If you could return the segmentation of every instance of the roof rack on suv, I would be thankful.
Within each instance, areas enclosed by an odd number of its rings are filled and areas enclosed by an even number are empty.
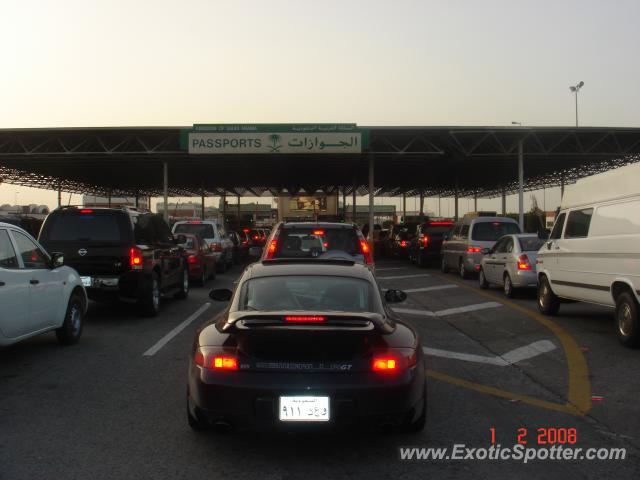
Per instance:
[[[265,265],[274,264],[285,264],[289,263],[293,264],[302,263],[307,263],[311,264],[316,263],[330,264],[341,265],[354,265],[356,262],[352,260],[345,259],[331,258],[324,259],[316,258],[283,258],[279,259],[265,259],[260,262]]]

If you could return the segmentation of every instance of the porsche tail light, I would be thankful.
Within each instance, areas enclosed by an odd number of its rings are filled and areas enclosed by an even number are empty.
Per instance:
[[[528,257],[526,254],[523,254],[518,257],[518,261],[517,266],[518,266],[518,270],[523,270],[527,271],[532,269],[532,266]]]
[[[143,270],[143,258],[141,249],[133,246],[130,250],[130,265],[133,270]]]
[[[401,372],[417,364],[417,352],[413,349],[393,349],[388,351],[384,351],[374,354],[371,365],[372,371],[383,374],[391,374]]]
[[[223,351],[210,351],[206,349],[197,349],[195,353],[194,362],[199,366],[210,370],[225,371],[234,371],[238,370],[238,358],[234,353]]]

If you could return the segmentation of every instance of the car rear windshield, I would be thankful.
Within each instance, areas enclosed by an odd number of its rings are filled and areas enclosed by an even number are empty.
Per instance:
[[[516,223],[508,222],[494,221],[492,222],[479,222],[474,224],[472,232],[472,240],[481,241],[495,241],[505,235],[516,234],[520,233],[519,227]]]
[[[215,236],[212,224],[183,223],[175,226],[174,234],[187,233],[198,235],[204,238],[214,238]]]
[[[431,236],[442,236],[453,228],[453,224],[450,225],[423,225],[421,228],[421,233],[425,234],[425,233]]]
[[[380,302],[376,300],[373,287],[368,281],[356,278],[335,276],[272,276],[252,279],[244,284],[239,305],[239,310],[274,311],[282,310],[289,311],[303,311],[380,312]]]
[[[360,253],[359,239],[355,229],[349,228],[330,229],[318,227],[319,228],[307,228],[285,229],[281,230],[277,239],[276,250],[274,254],[274,258],[296,258],[315,257],[329,251],[340,251],[345,252],[350,255],[355,255]]]
[[[520,247],[521,251],[538,251],[544,243],[544,240],[536,237],[531,237],[527,238],[519,238]]]
[[[55,212],[49,215],[44,223],[42,231],[39,238],[42,243],[67,242],[112,243],[132,243],[133,239],[131,223],[128,216],[123,212],[104,210],[92,210],[86,209],[86,214],[81,211],[73,210]]]

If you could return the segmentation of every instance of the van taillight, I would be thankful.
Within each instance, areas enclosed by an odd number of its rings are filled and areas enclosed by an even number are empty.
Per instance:
[[[532,268],[530,261],[527,255],[523,254],[519,256],[518,261],[518,270],[531,270]]]
[[[130,265],[133,270],[143,270],[143,260],[141,248],[133,247],[130,250]]]
[[[481,247],[480,247],[470,246],[472,247],[468,247],[467,252],[470,253],[479,253],[482,251]]]
[[[368,264],[373,264],[373,259],[371,254],[371,250],[366,240],[362,239],[359,241],[360,245],[361,253],[363,254],[365,263]]]
[[[266,254],[265,259],[271,259],[273,258],[276,251],[277,245],[277,241],[276,239],[272,239],[269,244],[267,250]]]

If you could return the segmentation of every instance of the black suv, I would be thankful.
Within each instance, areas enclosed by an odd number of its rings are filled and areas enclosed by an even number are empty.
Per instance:
[[[39,241],[48,251],[64,253],[64,264],[77,270],[81,277],[89,298],[96,300],[116,298],[137,304],[142,314],[155,317],[159,310],[161,296],[173,294],[175,298],[187,298],[189,282],[185,252],[177,243],[168,226],[159,215],[139,212],[128,208],[99,208],[63,207],[52,211],[46,218],[39,234]]]
[[[444,236],[450,232],[454,226],[454,222],[450,220],[429,220],[417,226],[416,230],[416,234],[411,240],[409,247],[409,257],[411,261],[416,263],[422,267],[426,266],[430,261],[439,261]]]

